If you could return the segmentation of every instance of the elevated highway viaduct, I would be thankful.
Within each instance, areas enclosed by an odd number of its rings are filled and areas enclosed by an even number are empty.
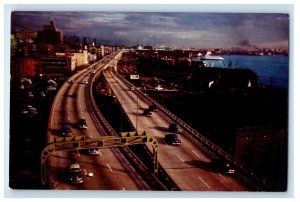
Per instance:
[[[276,190],[275,186],[265,178],[247,167],[196,131],[186,123],[156,102],[143,92],[130,83],[117,73],[117,65],[110,65],[102,72],[108,83],[111,94],[115,96],[117,102],[121,107],[134,129],[138,131],[145,131],[155,137],[158,141],[158,160],[160,165],[181,190],[190,191],[264,191]],[[176,123],[182,128],[182,132],[178,134],[182,142],[181,146],[171,146],[165,143],[164,136],[169,133],[168,128],[171,123]],[[236,171],[233,175],[228,175],[211,168],[212,160],[216,158],[220,158],[234,166]],[[150,118],[143,115],[144,110],[149,108],[150,105],[156,105],[157,109]]]
[[[115,52],[96,63],[72,76],[60,89],[53,103],[49,119],[48,130],[48,143],[55,142],[59,135],[63,124],[71,124],[72,136],[83,136],[87,138],[101,136],[115,135],[95,105],[92,94],[92,90],[94,82],[100,74],[103,74],[108,83],[110,93],[116,97],[116,101],[120,104],[130,123],[135,131],[145,131],[157,139],[158,145],[158,160],[160,167],[176,185],[178,190],[189,191],[273,191],[273,186],[264,177],[260,176],[237,161],[231,156],[215,145],[177,117],[157,103],[138,89],[130,90],[135,87],[117,73],[117,63],[125,50]],[[100,149],[99,156],[90,156],[78,151],[68,152],[62,151],[51,154],[48,163],[47,175],[48,175],[51,189],[84,189],[107,190],[152,190],[150,186],[119,149],[118,148]],[[74,162],[79,163],[84,171],[94,173],[94,177],[85,177],[85,183],[74,185],[69,183],[66,173],[69,165]],[[182,128],[182,132],[178,134],[182,142],[181,146],[170,146],[164,142],[164,136],[168,133],[168,126],[172,123],[177,123]],[[224,159],[236,167],[237,172],[233,175],[226,175],[211,168],[210,164],[215,157]],[[156,105],[158,110],[150,117],[142,116],[142,112],[151,105]],[[77,128],[78,119],[85,117],[89,129],[85,130]],[[151,153],[151,146],[147,142],[146,146]],[[72,97],[74,92],[78,94],[77,98]]]
[[[66,151],[52,152],[48,159],[47,170],[47,175],[50,189],[66,190],[71,189],[104,190],[150,190],[150,187],[144,182],[142,178],[135,170],[121,153],[118,148],[108,148],[106,149],[100,149],[99,155],[90,155],[85,151]],[[108,136],[112,134],[97,117],[99,115],[92,105],[90,91],[93,78],[99,72],[108,64],[112,61],[110,57],[115,57],[111,55],[72,76],[60,89],[57,94],[53,103],[49,119],[48,128],[48,143],[51,143],[62,137],[61,131],[63,124],[71,125],[71,137],[83,136],[87,138],[96,138],[102,136]],[[69,180],[69,165],[73,163],[78,163],[81,167],[83,173],[93,173],[93,177],[84,176],[84,183],[80,184],[72,184]],[[82,129],[78,128],[78,123],[81,118],[85,118],[88,129]],[[75,92],[78,96],[73,96]]]

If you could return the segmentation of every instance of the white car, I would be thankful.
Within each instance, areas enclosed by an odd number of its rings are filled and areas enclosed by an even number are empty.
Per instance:
[[[78,127],[81,129],[88,129],[86,121],[84,118],[81,118],[78,123]]]
[[[52,91],[56,91],[58,89],[56,87],[50,86],[46,89],[46,92]]]
[[[100,154],[100,150],[98,149],[94,149],[96,148],[92,149],[89,149],[88,152],[90,155],[99,155]]]
[[[80,184],[84,182],[83,180],[83,176],[82,175],[80,165],[78,163],[74,163],[69,166],[69,171],[70,177],[69,179],[70,183],[75,184]]]
[[[88,81],[86,80],[83,81],[84,84],[88,84]]]
[[[81,172],[81,169],[79,164],[77,163],[72,163],[74,164],[70,164],[69,169],[70,174],[74,174],[75,173],[76,174]]]

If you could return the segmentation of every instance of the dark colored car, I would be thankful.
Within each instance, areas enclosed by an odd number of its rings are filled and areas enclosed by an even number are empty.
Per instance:
[[[178,124],[174,123],[172,123],[171,125],[170,123],[168,130],[171,132],[182,132],[182,130]]]
[[[146,109],[145,111],[144,109],[143,116],[151,117],[152,116],[152,112],[150,110]]]
[[[216,158],[218,159],[213,159],[211,163],[211,168],[219,172],[226,174],[233,174],[235,173],[235,169],[234,168],[228,161],[222,159]]]
[[[87,125],[86,120],[83,118],[81,118],[78,123],[78,127],[81,129],[87,129],[88,128]]]
[[[149,108],[150,111],[155,112],[157,111],[157,107],[154,105],[150,105]]]
[[[177,134],[168,134],[166,135],[165,136],[164,140],[167,144],[172,145],[181,145],[181,141],[178,136]]]
[[[71,126],[68,124],[63,124],[62,129],[61,127],[61,132],[62,136],[71,136],[72,132],[71,130]]]

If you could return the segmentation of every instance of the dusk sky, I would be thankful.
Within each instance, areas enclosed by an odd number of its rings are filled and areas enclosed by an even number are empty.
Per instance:
[[[36,30],[42,30],[42,26],[49,23],[52,16],[55,21],[56,27],[66,35],[70,35],[85,36],[110,43],[128,45],[135,45],[139,44],[155,46],[168,46],[180,48],[186,48],[190,47],[199,48],[230,48],[236,46],[256,46],[260,48],[287,48],[289,37],[289,16],[286,14],[280,14],[228,13],[195,13],[181,12],[177,13],[163,12],[159,13],[143,12],[13,12],[11,20],[12,28],[19,31],[23,28],[30,28]]]

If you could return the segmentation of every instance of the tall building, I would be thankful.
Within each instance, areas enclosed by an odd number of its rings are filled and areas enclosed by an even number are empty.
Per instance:
[[[37,40],[39,50],[37,51],[45,53],[46,52],[48,53],[55,52],[57,46],[63,44],[63,32],[58,30],[55,24],[55,22],[53,18],[51,18],[49,24],[44,25],[42,31],[38,31]]]

